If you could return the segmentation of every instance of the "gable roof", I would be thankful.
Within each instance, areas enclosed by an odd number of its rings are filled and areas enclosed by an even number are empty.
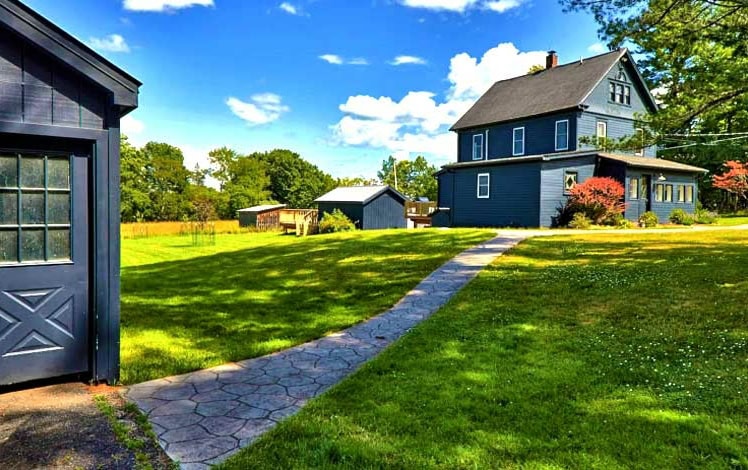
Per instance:
[[[591,93],[604,78],[615,64],[625,56],[631,63],[644,89],[645,99],[653,109],[657,109],[654,101],[626,48],[617,50],[538,72],[496,82],[458,121],[450,130],[454,131],[565,110],[580,108]]]
[[[575,151],[502,158],[467,162],[461,162],[444,165],[437,175],[445,171],[445,170],[476,167],[507,165],[518,163],[533,162],[533,161],[544,162],[574,159],[584,157],[598,157],[623,163],[628,166],[648,169],[677,171],[691,173],[708,173],[706,169],[673,161],[649,157],[639,157],[628,155],[607,153],[594,150],[587,151]]]
[[[314,201],[315,202],[361,203],[365,204],[387,191],[392,192],[395,196],[403,201],[407,200],[406,196],[389,186],[363,186],[339,187],[327,193]]]
[[[0,0],[0,27],[4,26],[34,45],[52,55],[92,81],[113,94],[113,105],[120,107],[121,115],[125,115],[137,107],[139,87],[143,84],[132,76],[38,13],[17,0]]]
[[[269,204],[263,205],[254,206],[247,208],[237,210],[238,213],[261,213],[285,208],[287,206],[284,204]]]

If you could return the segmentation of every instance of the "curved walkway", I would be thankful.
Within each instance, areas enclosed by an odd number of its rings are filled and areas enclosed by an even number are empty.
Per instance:
[[[518,231],[503,233],[489,241],[461,253],[432,273],[388,311],[341,332],[270,355],[186,374],[143,383],[130,387],[125,394],[147,415],[166,453],[186,469],[202,469],[221,462],[262,435],[283,419],[296,413],[308,400],[317,396],[352,373],[359,367],[435,312],[497,257],[523,240],[538,233]]]

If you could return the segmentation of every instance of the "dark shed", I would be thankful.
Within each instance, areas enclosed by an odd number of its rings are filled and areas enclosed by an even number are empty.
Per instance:
[[[120,271],[119,180],[120,118],[137,107],[140,82],[17,0],[0,0],[0,386],[69,374],[98,381],[115,381],[119,374],[119,275]]]
[[[263,205],[242,209],[237,211],[240,227],[253,227],[262,228],[279,227],[279,220],[280,210],[287,206],[284,204],[277,204],[275,205]]]
[[[388,186],[358,186],[354,187],[343,187],[337,188],[317,199],[320,220],[325,212],[330,213],[337,208],[353,221],[359,229],[367,230],[372,229],[403,228],[407,226],[405,215],[405,203],[407,199],[403,194]]]

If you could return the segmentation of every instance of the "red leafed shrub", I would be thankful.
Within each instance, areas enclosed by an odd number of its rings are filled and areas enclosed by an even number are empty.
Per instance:
[[[736,196],[736,208],[739,199],[748,200],[748,162],[744,163],[737,161],[727,161],[724,165],[726,169],[725,173],[713,176],[713,186],[726,191]]]
[[[625,207],[624,198],[625,190],[622,184],[612,178],[606,177],[592,177],[571,189],[566,206],[561,211],[572,216],[576,213],[581,213],[585,215],[596,224],[601,224],[615,219],[617,215],[623,214]]]

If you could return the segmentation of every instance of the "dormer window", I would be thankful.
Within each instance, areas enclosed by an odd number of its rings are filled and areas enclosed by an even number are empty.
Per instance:
[[[484,155],[484,138],[483,134],[475,134],[473,136],[472,159],[475,160],[482,160]]]

